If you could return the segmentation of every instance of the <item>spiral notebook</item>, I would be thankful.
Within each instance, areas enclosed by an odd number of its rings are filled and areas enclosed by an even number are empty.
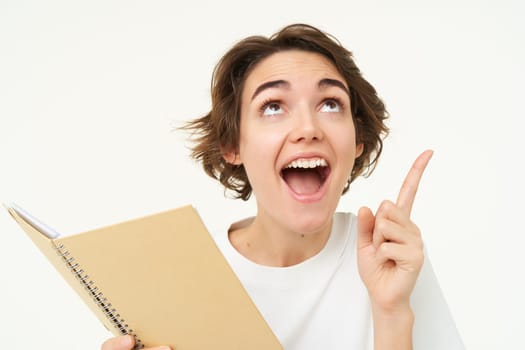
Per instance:
[[[203,349],[226,350],[262,350],[283,349],[209,234],[194,208],[187,206],[70,236],[60,237],[26,212],[12,205],[8,211],[35,244],[108,329],[115,335],[132,334],[136,339],[137,349],[145,346],[168,345],[177,350],[199,350]]]

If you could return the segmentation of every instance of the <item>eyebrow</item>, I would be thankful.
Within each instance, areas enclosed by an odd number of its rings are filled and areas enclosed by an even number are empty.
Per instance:
[[[323,78],[325,79],[320,80],[318,84],[318,87],[322,89],[322,88],[329,87],[334,86],[332,87],[337,87],[341,89],[350,97],[350,92],[348,88],[339,80],[327,78]]]
[[[290,89],[290,82],[283,80],[276,80],[272,81],[266,82],[257,87],[250,100],[252,100],[263,91],[267,89],[274,88],[281,88]],[[337,87],[341,89],[350,97],[350,93],[346,86],[339,80],[327,78],[319,80],[318,87],[321,89],[333,86],[333,87]]]
[[[284,80],[274,80],[276,81],[271,81],[264,83],[257,87],[257,88],[252,96],[251,100],[255,99],[255,97],[263,91],[267,89],[274,88],[278,88],[282,87],[288,89],[289,89],[290,85],[290,83]]]

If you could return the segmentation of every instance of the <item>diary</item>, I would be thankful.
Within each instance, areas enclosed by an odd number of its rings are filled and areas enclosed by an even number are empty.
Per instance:
[[[283,349],[216,245],[194,208],[187,206],[73,235],[61,237],[22,209],[14,205],[6,208],[29,237],[113,335],[132,334],[136,340],[136,348],[166,345],[178,350],[199,350],[203,349],[226,350],[240,349],[261,350]]]

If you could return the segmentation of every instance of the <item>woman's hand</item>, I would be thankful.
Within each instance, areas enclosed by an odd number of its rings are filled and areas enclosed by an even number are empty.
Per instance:
[[[369,208],[364,207],[359,210],[358,217],[358,257],[359,273],[369,293],[373,312],[375,333],[382,333],[381,339],[377,339],[378,334],[375,335],[376,343],[384,341],[392,335],[396,339],[390,339],[391,350],[393,344],[399,344],[400,349],[411,348],[410,341],[413,322],[413,316],[410,307],[410,297],[423,263],[423,245],[419,229],[410,219],[411,210],[422,174],[432,155],[432,151],[425,151],[416,159],[403,184],[396,202],[384,201],[380,206],[374,216]],[[405,342],[395,337],[405,338]]]
[[[133,349],[135,342],[134,338],[128,334],[124,336],[120,336],[108,339],[101,345],[101,350],[129,350]],[[141,350],[170,350],[171,348],[167,346],[157,346],[159,347],[145,348]]]

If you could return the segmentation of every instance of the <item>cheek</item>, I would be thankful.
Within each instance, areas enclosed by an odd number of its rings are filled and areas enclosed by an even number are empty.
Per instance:
[[[262,127],[260,128],[244,129],[242,135],[239,150],[240,156],[245,168],[246,174],[255,193],[260,195],[270,185],[265,185],[274,181],[276,177],[276,164],[279,153],[282,147],[283,139],[282,132]]]
[[[241,129],[241,135],[239,147],[240,155],[244,158],[242,162],[249,163],[253,163],[263,159],[266,159],[270,157],[275,157],[282,144],[285,133],[279,128],[273,127],[251,125]]]
[[[332,143],[336,149],[340,152],[351,154],[356,154],[356,137],[355,130],[353,124],[349,123],[344,125],[332,125],[330,129],[327,132],[330,138]]]

